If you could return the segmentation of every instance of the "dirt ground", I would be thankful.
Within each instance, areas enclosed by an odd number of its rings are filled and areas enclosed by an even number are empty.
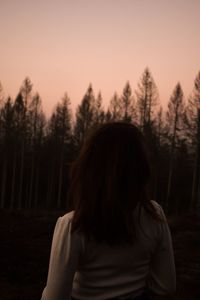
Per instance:
[[[46,212],[9,212],[4,210],[0,210],[0,288],[0,300],[39,300],[46,283],[49,259],[52,236],[55,224],[58,217],[64,214],[63,212],[56,212],[52,213]],[[177,291],[176,300],[200,300],[200,214],[194,214],[192,215],[186,215],[169,219],[169,224],[171,229],[174,248],[177,276]]]

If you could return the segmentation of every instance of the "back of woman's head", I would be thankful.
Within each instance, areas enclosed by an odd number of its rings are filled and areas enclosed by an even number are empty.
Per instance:
[[[107,123],[98,128],[85,142],[80,152],[79,156],[72,166],[71,173],[71,185],[69,193],[69,197],[72,202],[75,211],[72,226],[72,230],[81,232],[88,236],[92,236],[98,241],[104,241],[108,243],[132,242],[135,236],[133,212],[138,203],[144,206],[148,206],[150,202],[147,196],[146,187],[150,177],[150,169],[145,148],[143,137],[139,130],[133,124],[119,123]]]

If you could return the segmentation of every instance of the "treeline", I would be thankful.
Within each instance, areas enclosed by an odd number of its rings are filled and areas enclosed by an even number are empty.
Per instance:
[[[147,67],[141,77],[137,89],[133,92],[129,82],[126,83],[121,95],[114,93],[107,109],[103,107],[101,91],[96,97],[90,84],[82,100],[76,109],[75,117],[72,116],[70,98],[65,94],[54,110],[51,116],[47,119],[42,109],[42,101],[39,94],[33,92],[32,84],[28,76],[24,81],[15,99],[3,97],[3,89],[0,85],[0,208],[13,209],[68,209],[67,191],[68,187],[68,173],[70,164],[76,157],[80,147],[88,133],[100,124],[107,122],[118,121],[130,122],[138,126],[144,134],[148,145],[150,160],[152,164],[152,180],[149,188],[151,197],[162,204],[166,212],[175,214],[187,211],[194,211],[200,207],[200,72],[195,76],[194,87],[189,99],[185,100],[180,82],[175,86],[165,112],[160,104],[158,90],[150,71]]]

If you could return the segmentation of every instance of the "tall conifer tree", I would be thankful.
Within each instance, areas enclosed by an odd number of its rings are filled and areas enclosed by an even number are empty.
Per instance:
[[[175,152],[177,144],[177,140],[180,136],[181,130],[182,125],[183,127],[183,121],[182,117],[184,113],[183,91],[181,86],[180,83],[177,83],[171,96],[168,105],[168,110],[166,115],[167,125],[169,140],[170,153],[169,170],[168,180],[167,187],[166,206],[166,210],[167,208],[168,210],[171,193],[172,181],[173,170],[174,164]]]
[[[82,100],[80,105],[78,105],[76,113],[76,118],[74,130],[74,134],[75,142],[78,146],[82,143],[90,129],[92,128],[94,124],[95,108],[95,99],[93,91],[92,85],[90,84]]]

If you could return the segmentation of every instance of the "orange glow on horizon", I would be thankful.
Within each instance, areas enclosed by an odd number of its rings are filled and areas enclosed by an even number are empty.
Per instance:
[[[134,0],[104,1],[88,0],[66,1],[62,0],[54,1],[31,1],[19,0],[12,2],[2,0],[0,6],[1,50],[0,62],[1,74],[0,79],[6,95],[10,94],[14,99],[26,75],[31,79],[34,91],[38,91],[42,97],[44,110],[49,114],[66,91],[71,99],[73,111],[80,102],[90,82],[93,86],[96,95],[101,90],[105,108],[115,91],[120,95],[127,80],[129,80],[134,94],[141,76],[146,66],[149,67],[159,91],[161,104],[165,107],[176,84],[179,80],[186,97],[191,93],[195,77],[200,68],[199,62],[200,40],[199,32],[200,20],[200,1],[196,0],[188,1],[177,0],[173,1],[145,0],[138,1]]]

